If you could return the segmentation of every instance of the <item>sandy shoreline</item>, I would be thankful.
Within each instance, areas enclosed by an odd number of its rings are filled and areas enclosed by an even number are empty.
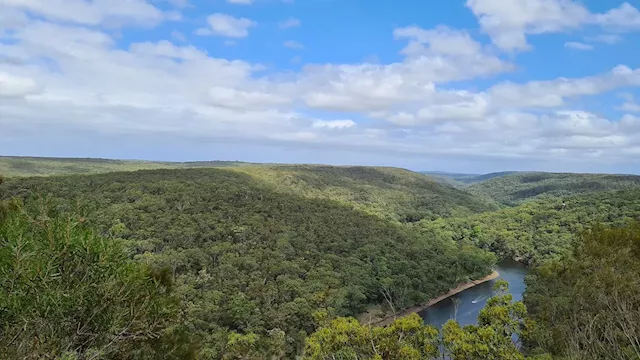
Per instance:
[[[437,297],[422,305],[410,307],[400,312],[395,315],[389,316],[383,319],[375,320],[368,322],[364,322],[365,325],[380,326],[386,326],[395,320],[395,319],[419,312],[443,300],[470,288],[485,282],[495,279],[499,277],[499,273],[494,270],[491,274],[481,279],[462,284],[444,294]]]

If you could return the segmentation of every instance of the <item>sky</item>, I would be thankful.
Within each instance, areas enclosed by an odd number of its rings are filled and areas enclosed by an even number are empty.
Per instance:
[[[182,161],[208,160],[398,166],[411,169],[479,173],[508,170],[640,173],[640,1],[590,0],[293,0],[0,0],[0,155],[80,157]]]

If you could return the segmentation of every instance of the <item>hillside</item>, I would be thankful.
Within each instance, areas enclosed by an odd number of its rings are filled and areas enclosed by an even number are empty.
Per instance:
[[[35,212],[47,204],[60,214],[69,214],[108,239],[121,239],[140,261],[169,270],[182,301],[185,326],[192,332],[189,337],[198,341],[203,353],[212,358],[221,358],[230,351],[226,344],[240,336],[249,339],[257,354],[299,353],[305,336],[314,330],[321,318],[358,314],[373,305],[401,308],[423,302],[465,281],[487,275],[496,257],[465,242],[424,238],[413,228],[361,212],[337,201],[303,196],[281,191],[256,178],[265,174],[249,175],[232,169],[187,169],[183,170],[160,170],[52,177],[10,178],[0,187],[0,199],[20,198],[33,213],[33,218],[52,219],[56,214],[42,216]],[[354,182],[359,184],[373,174],[377,178],[380,173],[364,169],[333,169],[308,170],[305,183],[324,178],[325,171],[346,172],[344,178],[336,176],[334,180],[339,184]],[[420,180],[407,177],[405,182],[425,186]]]
[[[640,187],[640,176],[632,175],[588,174],[558,173],[546,173],[530,172],[528,173],[516,173],[487,180],[470,186],[467,190],[475,194],[485,196],[503,204],[513,205],[529,199],[548,197],[564,197],[573,195]]]
[[[142,337],[121,339],[119,350],[147,348],[148,357],[155,356],[151,349],[169,349],[175,358],[293,358],[317,343],[324,344],[334,338],[324,335],[351,326],[366,338],[370,332],[353,318],[346,325],[340,317],[361,315],[374,308],[384,315],[427,301],[460,284],[487,275],[498,258],[510,258],[529,263],[533,268],[570,260],[583,233],[600,223],[619,229],[640,215],[640,187],[633,176],[534,173],[500,176],[469,187],[493,190],[475,194],[440,183],[428,176],[397,168],[300,165],[248,165],[204,168],[211,163],[201,163],[201,168],[142,170],[89,175],[9,177],[0,186],[0,242],[0,271],[17,276],[0,279],[3,292],[17,284],[23,291],[14,295],[11,304],[0,303],[3,331],[12,337],[0,337],[0,357],[17,358],[34,355],[29,336],[45,330],[59,342],[85,357],[87,341],[94,347],[111,346],[110,328],[129,326],[120,315],[133,303],[145,312],[138,327],[156,329]],[[80,308],[70,301],[51,314],[48,296],[64,299],[67,293],[88,294],[100,289],[86,304],[109,303],[104,318],[97,319],[91,311],[71,317]],[[457,341],[485,344],[485,339],[475,339],[473,328],[456,328],[455,322],[442,329],[443,344],[438,343],[438,330],[427,328],[434,350],[443,345],[455,353]],[[169,303],[162,309],[137,297],[124,298],[120,303],[110,303],[111,286],[124,286],[125,290],[144,285],[155,303]],[[395,344],[394,331],[403,332],[406,326],[421,327],[420,318],[399,320],[378,333],[388,334],[365,343]],[[89,339],[53,330],[64,320],[68,329],[77,329],[76,321],[96,321],[95,337]],[[60,357],[60,347],[46,343],[36,349],[41,357]],[[547,319],[540,301],[532,297],[533,315],[550,327],[554,322]],[[87,284],[75,275],[79,265],[101,280]],[[509,335],[495,338],[496,347],[517,352]],[[541,300],[553,287],[552,279],[535,287]],[[545,335],[537,332],[537,346],[549,352]],[[489,195],[512,206],[497,207],[493,202],[480,200]],[[52,277],[36,275],[44,265],[51,266]],[[107,160],[92,160],[106,170],[113,165]],[[123,276],[129,272],[137,274],[130,285]],[[515,203],[504,200],[515,193],[522,195]],[[512,305],[491,301],[504,312]],[[23,333],[26,319],[37,326]],[[25,346],[18,349],[12,346],[14,338]],[[105,263],[103,251],[116,258]],[[21,250],[37,251],[37,258]],[[336,346],[352,346],[339,339]],[[546,186],[542,192],[531,191],[538,186]],[[545,273],[556,276],[553,268]],[[123,265],[127,272],[116,272]]]
[[[283,192],[309,197],[335,200],[372,214],[403,222],[414,222],[424,219],[461,215],[496,210],[498,206],[492,201],[487,201],[468,192],[438,182],[429,177],[405,169],[382,167],[361,167],[306,165],[279,165],[275,166],[253,166],[239,167],[231,170],[248,174],[256,179],[266,183]]]
[[[492,200],[483,200],[465,191],[438,183],[431,178],[403,169],[379,167],[304,165],[275,165],[220,161],[186,162],[161,162],[94,159],[34,158],[8,157],[0,157],[0,174],[10,178],[16,177],[107,173],[111,172],[162,169],[214,168],[222,167],[232,169],[251,176],[258,181],[267,183],[279,191],[314,198],[335,200],[371,214],[403,222],[414,222],[424,218],[432,218],[481,212],[498,209]]]
[[[0,156],[0,174],[7,177],[45,176],[58,175],[81,174],[94,174],[121,171],[150,170],[153,169],[171,169],[205,167],[224,167],[241,165],[245,163],[221,161],[197,162],[161,162],[130,160],[119,160],[88,158],[52,158],[30,157],[8,157]]]
[[[463,187],[473,184],[491,179],[506,176],[517,172],[511,171],[499,172],[483,174],[476,174],[454,173],[435,171],[421,171],[420,173],[434,178],[440,180],[440,181],[454,186]]]
[[[569,255],[577,234],[597,224],[605,224],[613,226],[620,226],[640,216],[640,186],[621,190],[577,194],[561,198],[551,197],[533,199],[516,206],[503,208],[497,211],[471,215],[465,217],[441,219],[434,221],[422,221],[418,224],[429,238],[465,239],[484,249],[490,250],[500,257],[531,263],[539,263]]]

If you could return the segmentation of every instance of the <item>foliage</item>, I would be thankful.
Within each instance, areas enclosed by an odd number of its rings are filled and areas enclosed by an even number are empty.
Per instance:
[[[533,264],[561,258],[570,254],[578,233],[599,222],[616,226],[623,224],[640,214],[640,187],[625,190],[576,195],[562,199],[554,198],[533,200],[512,208],[506,208],[498,211],[472,215],[467,217],[440,219],[433,221],[423,221],[418,224],[426,237],[433,238],[453,239],[459,242],[466,241],[493,252],[502,258],[508,258]]]
[[[525,359],[513,340],[513,336],[519,336],[524,332],[525,324],[526,308],[522,302],[512,302],[512,297],[508,292],[508,283],[500,279],[493,287],[499,292],[498,296],[492,297],[481,311],[478,318],[478,325],[470,325],[463,327],[451,319],[443,327],[443,341],[452,360],[512,359]]]
[[[98,236],[84,225],[82,219],[57,215],[48,211],[45,205],[38,212],[24,210],[19,202],[1,203],[0,220],[0,359],[82,358],[103,359],[133,359],[176,358],[185,359],[195,352],[186,340],[180,338],[181,330],[177,321],[178,304],[175,297],[170,294],[171,287],[147,266],[129,260],[126,253],[119,244]]]
[[[94,174],[121,171],[129,171],[159,169],[194,168],[197,167],[228,167],[245,165],[244,163],[228,161],[184,162],[162,162],[131,160],[119,160],[88,158],[52,158],[30,157],[12,157],[0,156],[0,173],[10,177],[44,176],[78,174]]]
[[[438,346],[439,342],[438,335],[438,330],[430,326],[425,326],[421,317],[414,314],[398,319],[386,327],[372,327],[361,325],[355,318],[340,318],[333,320],[329,326],[321,328],[307,339],[305,355],[306,359],[314,360],[335,359],[375,359],[386,360],[399,359],[415,360],[433,358],[439,354]]]
[[[640,176],[630,175],[588,174],[525,172],[511,174],[494,178],[474,184],[468,188],[470,192],[488,197],[505,204],[514,205],[530,199],[537,198],[563,197],[580,194],[636,188],[640,186]]]
[[[416,222],[422,219],[434,219],[442,217],[458,216],[498,209],[493,202],[480,199],[465,191],[441,184],[428,177],[404,169],[381,167],[348,167],[297,165],[280,165],[278,166],[250,166],[233,169],[248,174],[260,181],[267,183],[279,191],[309,197],[335,200],[371,214],[381,217],[407,223]]]
[[[453,359],[523,359],[512,337],[524,338],[530,359],[637,358],[640,315],[638,226],[619,228],[640,214],[640,176],[526,173],[485,175],[493,178],[468,187],[474,194],[401,169],[356,167],[250,165],[223,162],[183,163],[122,162],[109,160],[0,158],[0,171],[10,170],[0,190],[0,199],[16,199],[0,206],[0,330],[0,358],[119,358],[283,359],[303,355],[312,359],[421,359],[445,355]],[[388,315],[409,306],[420,304],[464,282],[488,275],[497,257],[529,262],[537,270],[528,283],[526,302],[532,316],[526,319],[524,306],[505,294],[492,298],[481,312],[478,325],[461,327],[454,322],[447,323],[440,334],[415,316],[400,319],[385,328],[363,326],[351,317],[379,307]],[[180,169],[17,179],[16,174],[58,174],[62,172],[107,172],[148,167],[179,167]],[[593,227],[598,221],[614,229]],[[489,196],[504,204],[498,208]]]
[[[512,171],[490,173],[486,174],[470,174],[458,173],[421,171],[420,173],[433,177],[439,180],[452,185],[459,187],[463,187],[495,178],[502,177],[508,175],[516,173]]]
[[[454,320],[447,322],[443,328],[441,338],[437,329],[424,324],[422,319],[416,314],[398,319],[386,327],[371,327],[359,324],[354,318],[337,318],[328,325],[319,329],[307,339],[305,358],[312,360],[382,359],[386,360],[415,359],[433,359],[445,356],[453,360],[480,360],[489,359],[512,360],[525,359],[511,337],[522,335],[525,328],[526,309],[521,302],[513,303],[511,295],[507,294],[508,286],[505,281],[498,281],[495,288],[500,291],[499,295],[491,298],[479,316],[479,324],[462,327]]]
[[[223,167],[251,175],[256,180],[270,185],[278,191],[301,196],[335,200],[372,214],[389,219],[405,222],[415,222],[425,218],[432,219],[442,216],[461,215],[498,209],[492,201],[478,198],[464,191],[440,184],[428,177],[404,169],[380,167],[344,167],[313,165],[263,165],[224,161],[194,162],[163,162],[92,159],[38,158],[22,157],[0,157],[0,172],[10,177],[38,176],[72,174],[93,174],[110,172],[161,169],[180,169],[210,167]]]
[[[548,263],[536,269],[528,280],[525,301],[530,311],[531,318],[535,326],[527,338],[527,344],[532,352],[545,351],[556,357],[571,359],[640,359],[640,223],[636,222],[624,227],[612,228],[597,226],[581,235],[571,257]]]
[[[200,357],[204,359],[294,356],[302,351],[305,336],[317,329],[320,313],[326,318],[358,315],[371,306],[385,304],[389,312],[424,302],[464,282],[487,275],[495,261],[494,255],[465,243],[425,238],[413,229],[385,219],[354,210],[351,206],[327,199],[300,196],[275,190],[271,186],[237,170],[209,169],[143,171],[85,176],[11,179],[4,184],[0,194],[4,198],[17,196],[32,204],[42,193],[58,205],[59,212],[77,212],[102,235],[120,239],[138,260],[160,268],[168,268],[177,294],[182,298],[185,325],[201,345]]]

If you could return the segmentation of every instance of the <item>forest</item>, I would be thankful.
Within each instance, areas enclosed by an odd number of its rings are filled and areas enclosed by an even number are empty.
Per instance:
[[[397,168],[298,165],[208,164],[170,164],[143,171],[130,162],[125,172],[122,164],[97,161],[92,174],[59,168],[75,160],[48,160],[30,159],[27,173],[20,170],[26,159],[2,158],[13,170],[0,183],[0,359],[286,359],[300,357],[311,359],[432,359],[445,355],[452,359],[559,359],[608,358],[631,359],[640,357],[640,267],[640,233],[637,221],[640,214],[640,177],[620,175],[505,173],[453,186],[439,179]],[[423,324],[418,315],[398,319],[384,328],[360,324],[356,317],[374,308],[389,316],[410,306],[422,304],[458,285],[488,275],[498,260],[508,258],[527,263],[532,270],[523,302],[513,302],[506,283],[497,282],[498,295],[488,302],[476,325],[462,327],[452,320],[439,330]],[[88,166],[84,159],[75,166]]]

